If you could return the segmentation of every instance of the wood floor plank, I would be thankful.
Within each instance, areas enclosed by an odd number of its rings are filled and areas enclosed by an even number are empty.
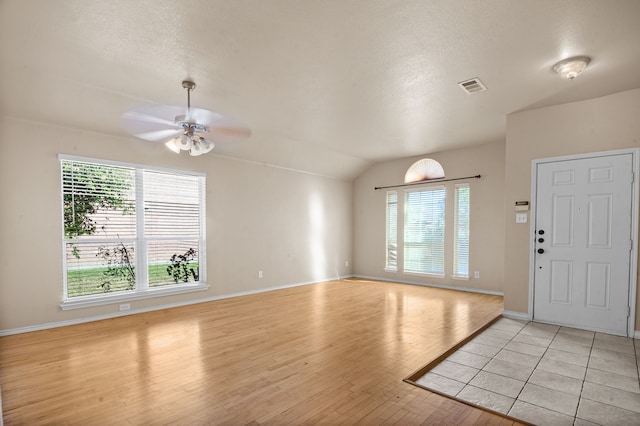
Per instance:
[[[240,425],[323,424],[510,424],[514,422],[405,383],[401,380],[434,359],[500,313],[503,305],[501,297],[416,286],[356,279],[347,279],[293,288],[0,338],[0,384],[2,388],[5,425],[73,424],[92,425],[117,424],[236,424]]]

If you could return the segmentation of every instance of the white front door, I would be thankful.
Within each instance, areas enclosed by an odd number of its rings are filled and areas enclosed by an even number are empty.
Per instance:
[[[536,169],[537,181],[535,198],[534,293],[533,320],[623,335],[627,335],[630,298],[632,235],[632,205],[633,155],[629,153],[568,160],[539,163]]]

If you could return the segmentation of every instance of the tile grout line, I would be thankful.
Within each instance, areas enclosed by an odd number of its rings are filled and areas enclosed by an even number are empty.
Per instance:
[[[508,413],[512,410],[524,388],[528,382],[529,379],[535,370],[540,361],[538,361],[534,367],[532,371],[524,382],[524,384],[522,388],[515,397],[514,401],[509,410]],[[508,343],[512,342],[515,337],[519,336],[523,329],[524,330],[531,322],[532,321],[528,321]],[[546,353],[546,348],[542,355],[541,355],[540,360],[542,360],[542,356]]]
[[[540,357],[540,360],[536,364],[531,372],[527,378],[524,382],[524,384],[522,388],[516,397],[515,397],[513,405],[519,400],[519,397],[526,386],[528,384],[531,377],[536,370],[538,366],[549,349],[560,329],[560,326],[554,334],[549,343]],[[533,323],[533,321],[529,321],[518,333],[516,336],[520,334],[529,324]],[[545,408],[544,406],[539,408]],[[575,423],[575,416],[574,421]],[[521,401],[524,402],[526,401]],[[534,405],[536,404],[531,404]],[[554,410],[549,410],[552,411]]]
[[[591,340],[591,344],[588,355],[587,364],[580,388],[580,392],[578,396],[578,402],[575,411],[573,424],[575,424],[578,419],[577,414],[579,410],[582,399],[582,395],[583,391],[586,381],[586,375],[590,365],[591,361],[591,355],[595,341],[596,333],[595,331],[593,337]]]

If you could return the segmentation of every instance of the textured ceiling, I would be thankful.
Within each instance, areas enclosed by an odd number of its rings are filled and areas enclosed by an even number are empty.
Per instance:
[[[222,1],[130,0],[0,0],[0,115],[73,127],[127,137],[121,126],[121,113],[144,104],[184,105],[186,101],[180,82],[187,77],[197,82],[191,105],[237,117],[253,130],[252,138],[242,141],[220,141],[212,153],[348,179],[378,161],[503,140],[507,114],[525,109],[576,101],[640,87],[640,0],[465,0],[397,0],[226,0]],[[574,55],[590,55],[593,61],[582,76],[574,81],[561,80],[550,71],[555,62]],[[489,87],[486,92],[468,96],[456,83],[477,76]],[[152,149],[164,150],[163,144],[141,141]]]

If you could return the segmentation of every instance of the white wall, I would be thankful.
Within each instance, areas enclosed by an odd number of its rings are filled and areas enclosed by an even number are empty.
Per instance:
[[[215,152],[199,157],[173,154],[161,145],[131,138],[127,139],[4,118],[0,123],[0,330],[10,330],[115,313],[118,308],[116,304],[62,312],[59,306],[62,300],[62,222],[59,153],[179,169],[202,171],[207,174],[207,275],[210,288],[206,291],[130,302],[132,310],[142,309],[282,286],[326,280],[351,274],[351,270],[344,265],[352,253],[352,187],[350,182],[214,156]],[[258,270],[264,271],[263,279],[258,278]]]
[[[506,214],[505,267],[505,310],[516,312],[528,312],[528,286],[530,231],[529,225],[515,224],[513,207],[516,200],[531,200],[531,161],[535,159],[566,155],[636,147],[640,146],[640,88],[599,98],[512,114],[507,117],[506,168],[506,193],[505,208]],[[640,315],[636,314],[636,329],[640,329]]]
[[[502,293],[504,261],[504,142],[490,144],[379,163],[371,167],[354,181],[354,274],[391,280],[432,284]],[[385,271],[385,250],[386,190],[374,190],[374,187],[401,184],[408,168],[420,158],[432,158],[441,163],[448,179],[481,174],[482,178],[469,180],[471,192],[470,237],[470,271],[480,271],[480,279],[458,280],[452,278],[452,259],[453,209],[447,211],[445,221],[445,234],[447,257],[445,278]],[[453,206],[453,182],[449,182],[447,189],[448,205]],[[403,195],[403,188],[398,188],[399,200]],[[400,208],[398,216],[404,215]]]

